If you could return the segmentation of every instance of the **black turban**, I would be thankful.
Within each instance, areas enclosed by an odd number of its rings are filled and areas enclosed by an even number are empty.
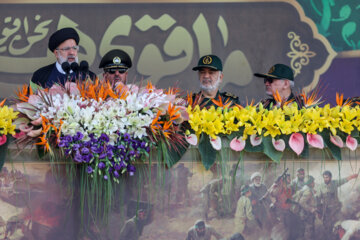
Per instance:
[[[69,39],[74,39],[77,45],[79,42],[79,36],[75,29],[71,28],[64,28],[57,31],[50,36],[48,47],[52,53],[62,42],[63,42]]]

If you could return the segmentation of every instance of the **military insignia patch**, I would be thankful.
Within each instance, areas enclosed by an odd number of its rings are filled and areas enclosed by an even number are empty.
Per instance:
[[[274,73],[275,67],[275,66],[272,66],[268,72],[270,75],[273,71]]]
[[[203,64],[206,64],[207,65],[212,63],[212,58],[209,56],[207,56],[203,58]]]
[[[116,64],[120,64],[121,62],[121,61],[120,57],[114,57],[113,59],[113,63]]]

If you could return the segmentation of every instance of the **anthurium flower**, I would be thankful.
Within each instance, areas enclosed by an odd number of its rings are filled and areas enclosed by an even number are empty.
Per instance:
[[[31,131],[26,134],[31,137],[35,137],[39,136],[42,132],[42,128],[35,130],[31,130]]]
[[[71,95],[80,95],[80,92],[78,88],[76,83],[72,82],[66,82],[65,85],[65,89],[69,91]]]
[[[216,138],[212,138],[211,137],[210,142],[212,146],[215,150],[220,150],[221,148],[221,138],[217,136]]]
[[[258,136],[255,135],[257,134],[254,134],[250,136],[250,142],[252,146],[257,146],[261,144],[262,142],[262,137]]]
[[[300,155],[304,148],[304,139],[302,135],[303,134],[297,133],[293,133],[290,137],[289,141],[289,145],[294,152],[298,155]]]
[[[33,129],[33,126],[30,126],[26,124],[20,124],[19,126],[19,130],[22,132],[28,133],[29,132]]]
[[[31,121],[31,124],[35,126],[40,126],[42,123],[42,117],[39,117],[38,119]]]
[[[196,135],[195,134],[191,134],[187,136],[186,137],[186,141],[191,145],[196,146],[198,142],[198,139]]]
[[[346,140],[346,145],[349,149],[353,151],[356,150],[358,144],[357,140],[349,135]]]
[[[337,135],[333,136],[331,134],[330,139],[330,141],[335,145],[341,148],[345,145],[344,144],[341,138],[338,136]]]
[[[6,143],[7,140],[6,135],[0,135],[0,146]]]
[[[283,152],[285,149],[285,141],[283,139],[279,139],[277,140],[273,138],[272,139],[272,143],[274,147],[277,151]]]
[[[238,138],[235,137],[230,143],[230,148],[233,150],[238,152],[243,150],[245,148],[246,142],[242,137]]]
[[[323,149],[324,148],[324,144],[323,139],[320,135],[316,134],[312,134],[308,133],[307,136],[307,140],[310,145],[315,148]]]

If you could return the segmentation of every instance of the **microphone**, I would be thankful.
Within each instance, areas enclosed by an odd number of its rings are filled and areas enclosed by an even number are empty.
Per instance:
[[[67,62],[63,62],[61,66],[64,71],[64,72],[68,74],[69,73],[71,68],[69,63]]]
[[[66,73],[66,77],[65,81],[69,81],[70,79],[70,73],[69,75],[70,71],[70,68],[71,70],[70,64],[67,62],[63,62],[61,66],[65,73]]]
[[[80,66],[79,68],[81,73],[85,75],[84,79],[87,79],[88,78],[89,70],[89,65],[87,61],[82,61],[80,62]]]
[[[71,63],[70,67],[72,71],[76,72],[75,73],[79,70],[79,66],[77,62],[72,62],[74,63]]]

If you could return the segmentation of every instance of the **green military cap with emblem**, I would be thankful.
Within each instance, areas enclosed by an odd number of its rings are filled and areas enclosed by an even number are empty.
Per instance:
[[[276,64],[270,68],[268,72],[268,73],[263,74],[259,73],[255,73],[254,76],[262,78],[279,79],[287,79],[293,81],[294,81],[294,75],[293,71],[289,66],[282,64]]]
[[[198,65],[191,70],[197,71],[203,68],[210,68],[218,71],[222,71],[223,67],[222,64],[222,60],[221,62],[220,58],[215,55],[206,55],[202,57],[201,57],[198,62]]]
[[[99,68],[110,69],[126,69],[131,68],[132,64],[131,58],[130,57],[127,53],[122,50],[118,49],[114,49],[105,54],[101,60],[99,67]]]

